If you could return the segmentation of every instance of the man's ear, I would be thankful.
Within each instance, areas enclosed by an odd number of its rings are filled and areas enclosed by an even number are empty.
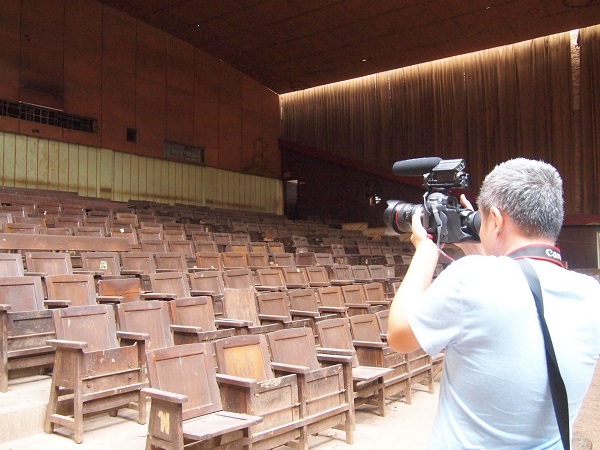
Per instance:
[[[497,207],[491,206],[489,213],[489,218],[494,225],[494,231],[496,235],[501,234],[503,230],[505,225],[505,221],[504,217],[500,211]]]

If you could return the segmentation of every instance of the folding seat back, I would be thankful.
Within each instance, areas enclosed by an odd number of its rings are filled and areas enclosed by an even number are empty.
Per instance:
[[[304,427],[300,419],[300,408],[297,379],[295,374],[276,377],[271,367],[271,361],[265,335],[243,335],[215,341],[215,352],[219,373],[227,376],[220,376],[220,390],[223,403],[228,409],[240,413],[248,413],[263,416],[263,422],[251,427],[251,438],[254,443],[259,442],[258,446],[266,448],[274,448],[299,438]],[[307,446],[306,433],[302,433],[303,440],[301,447]],[[235,377],[235,381],[229,377]]]
[[[83,270],[87,271],[100,273],[103,275],[119,276],[121,274],[120,259],[118,252],[81,252],[80,255]]]
[[[161,273],[154,273],[149,275],[153,294],[154,293],[158,293],[169,294],[173,296],[173,298],[182,298],[191,296],[189,280],[188,279],[187,273],[181,272],[163,272]]]
[[[122,277],[120,278],[99,279],[97,283],[97,291],[99,296],[107,296],[120,297],[122,302],[127,302],[140,301],[142,292],[141,281],[139,277]]]
[[[221,253],[221,261],[223,270],[236,269],[248,268],[247,253],[238,251],[227,251]]]
[[[171,346],[175,345],[170,328],[169,310],[167,302],[156,300],[150,301],[143,301],[122,303],[117,305],[117,309],[118,329],[121,331],[147,334],[148,337],[145,342],[147,351]]]
[[[166,252],[157,252],[154,254],[157,272],[164,271],[187,272],[187,262],[185,254],[172,251]]]
[[[19,253],[0,253],[0,277],[9,277],[24,276],[24,268],[22,255]]]
[[[169,242],[164,240],[145,240],[140,242],[142,252],[149,252],[153,253],[162,252],[169,252]]]
[[[81,306],[96,305],[97,301],[97,293],[93,276],[88,274],[68,274],[66,275],[52,275],[45,278],[48,299],[47,303],[51,306],[67,306],[71,307],[76,306]]]
[[[70,254],[65,252],[42,252],[26,252],[25,257],[26,265],[29,272],[41,273],[45,275],[58,275],[73,274],[73,269]]]

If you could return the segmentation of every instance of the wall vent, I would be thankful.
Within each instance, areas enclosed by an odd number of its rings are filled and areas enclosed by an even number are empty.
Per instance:
[[[0,99],[0,116],[8,117],[62,128],[90,133],[97,133],[97,120],[95,119],[74,115],[36,105],[19,102],[12,102]]]

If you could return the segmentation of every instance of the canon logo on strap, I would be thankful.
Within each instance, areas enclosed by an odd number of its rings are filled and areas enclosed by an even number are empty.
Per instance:
[[[545,251],[546,255],[549,257],[559,261],[563,261],[562,260],[560,252],[555,250],[551,248],[547,248]]]
[[[514,259],[530,258],[552,262],[563,267],[561,253],[557,247],[538,244],[537,245],[533,245],[522,247],[506,255]]]

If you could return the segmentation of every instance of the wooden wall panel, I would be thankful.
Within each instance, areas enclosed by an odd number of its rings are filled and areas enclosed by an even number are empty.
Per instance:
[[[68,143],[63,142],[59,142],[57,150],[58,168],[58,176],[57,181],[58,189],[62,191],[69,191],[68,174],[69,166],[69,162]]]
[[[137,24],[135,19],[123,13],[108,7],[102,7],[102,25],[103,29],[102,38],[102,65],[127,73],[134,74],[136,65],[136,34]]]
[[[83,62],[95,66],[100,66],[102,63],[102,51],[103,35],[102,28],[103,24],[102,15],[102,5],[97,2],[83,2],[80,0],[65,0],[65,4],[64,15],[65,19],[64,34],[64,53],[65,63],[72,61]]]
[[[27,187],[27,167],[26,163],[27,157],[27,146],[28,136],[18,136],[16,142],[14,160],[14,174],[13,172],[14,180],[14,187]]]
[[[64,57],[64,108],[66,112],[96,119],[100,122],[102,115],[102,9],[101,4],[94,2],[83,2],[76,0],[65,0]],[[88,133],[65,129],[63,133],[63,139],[72,142],[97,146],[101,145],[101,133]]]
[[[226,103],[240,107],[242,102],[242,76],[241,72],[226,64],[222,61],[220,61],[219,68],[219,99],[221,103]]]
[[[195,75],[195,94],[200,97],[219,98],[220,82],[220,61],[216,58],[200,50],[195,49],[195,65],[194,69]]]
[[[15,167],[16,145],[17,135],[10,133],[2,133],[1,147],[2,153],[2,186],[14,186],[15,180]]]
[[[166,84],[149,80],[145,78],[138,77],[136,81],[136,120],[137,138],[136,153],[144,156],[157,157],[162,157],[164,141],[166,134]]]
[[[174,37],[168,36],[167,41],[167,85],[178,88],[186,92],[193,93],[195,89],[194,82],[195,84],[195,50],[193,46]]]
[[[262,120],[262,115],[250,110],[242,109],[242,129],[241,133],[242,145],[241,157],[242,171],[246,173],[268,176],[264,151],[264,146]]]
[[[68,185],[68,191],[78,191],[80,186],[80,169],[79,146],[76,144],[68,143]]]
[[[64,0],[23,0],[21,8],[21,57],[20,80],[20,101],[56,108],[63,109],[64,81],[64,61],[63,57],[64,47],[63,31],[64,27]]]
[[[135,74],[113,68],[109,66],[103,66],[102,77],[102,111],[100,125],[100,133],[103,147],[126,152],[134,153],[136,148],[136,144],[127,141],[126,136],[127,128],[136,128],[136,87]]]
[[[219,147],[219,103],[217,98],[211,97],[202,97],[196,93],[194,104],[194,145],[208,148],[216,151]],[[216,167],[218,160],[216,159],[213,161],[207,161],[208,165]]]
[[[20,0],[7,0],[2,2],[2,12],[0,15],[0,50],[0,77],[0,98],[13,101],[18,101],[19,97],[20,48]]]
[[[242,77],[242,109],[249,110],[262,115],[263,111],[263,93],[264,87],[252,79],[244,75]]]
[[[49,189],[49,154],[50,148],[49,141],[45,139],[39,139],[38,144],[37,155],[31,155],[37,158],[37,189]],[[30,175],[28,173],[28,178]]]
[[[116,152],[105,149],[99,149],[97,172],[96,177],[97,181],[96,192],[96,196],[100,198],[112,198],[113,190],[114,168],[114,159]]]
[[[241,171],[241,110],[237,106],[227,103],[219,102],[219,144],[218,167],[226,170],[237,171]]]
[[[1,116],[0,117],[0,130],[18,133],[19,129],[19,125],[20,121],[18,119]]]
[[[39,174],[37,169],[38,157],[38,145],[41,140],[35,139],[26,139],[25,156],[24,166],[25,172],[23,175],[25,187],[36,189],[37,187]]]
[[[154,82],[160,84],[166,85],[167,67],[167,49],[168,35],[161,31],[142,22],[137,21],[136,49],[136,73],[138,78],[143,78]]]
[[[194,145],[194,93],[174,87],[167,86],[166,102],[167,106],[166,117],[167,122],[166,127],[166,139],[175,142],[188,145]]]
[[[239,172],[255,156],[254,142],[259,136],[269,143],[278,137],[279,119],[278,96],[232,67],[178,39],[102,4],[77,0],[4,0],[0,20],[0,77],[3,82],[0,88],[0,98],[26,101],[62,109],[69,113],[98,119],[97,134],[92,134],[14,119],[0,118],[0,129],[32,136],[127,152],[152,157],[163,157],[163,143],[165,139],[185,144],[205,147],[205,165]],[[126,141],[128,127],[137,130],[137,143]],[[278,157],[269,158],[269,169],[278,174]],[[256,113],[254,117],[242,113],[242,109]]]
[[[48,185],[47,189],[52,190],[59,190],[59,143],[50,139],[48,147]]]

